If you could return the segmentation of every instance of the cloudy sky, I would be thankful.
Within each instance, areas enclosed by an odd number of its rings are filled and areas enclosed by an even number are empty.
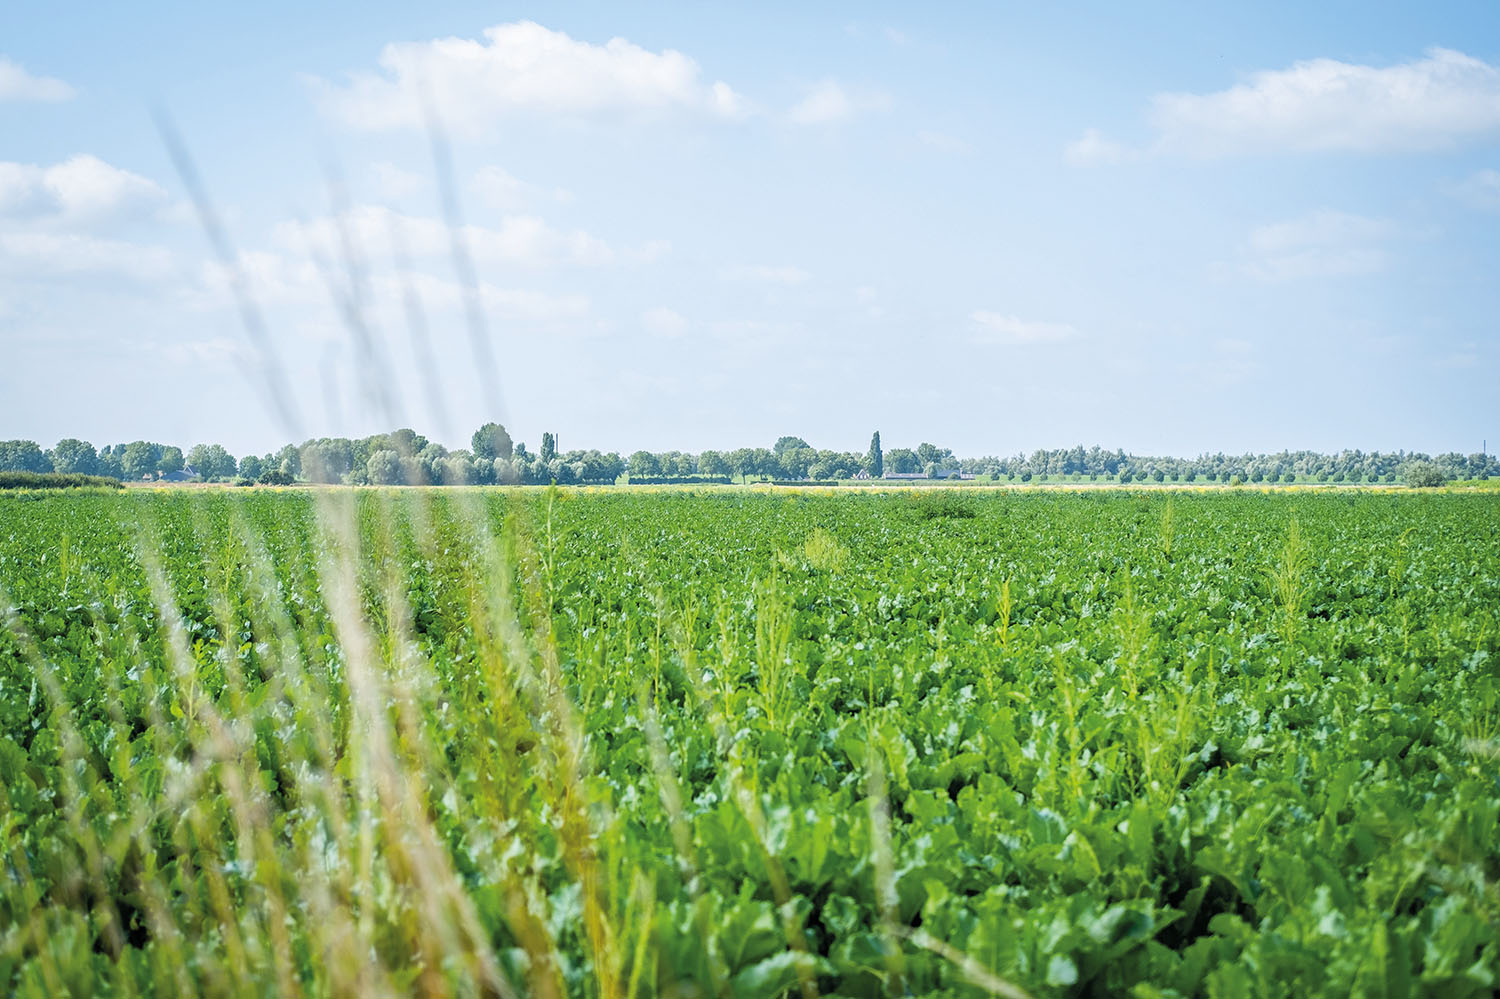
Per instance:
[[[862,450],[876,428],[890,447],[930,440],[973,455],[1086,443],[1151,453],[1345,447],[1469,451],[1499,440],[1500,22],[1488,4],[1268,4],[1046,5],[755,5],[403,4],[70,4],[0,6],[0,437],[221,442],[240,455],[312,436],[357,435],[406,424],[454,446],[492,417],[529,442],[554,429],[565,447],[684,449],[764,445],[789,432],[822,447]],[[179,136],[224,234],[217,253],[158,121]]]

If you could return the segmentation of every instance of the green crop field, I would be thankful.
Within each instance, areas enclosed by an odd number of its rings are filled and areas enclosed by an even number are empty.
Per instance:
[[[1496,494],[1079,492],[870,494],[348,489],[0,496],[0,991],[14,995],[965,996],[1492,996],[1500,985],[1500,504]]]

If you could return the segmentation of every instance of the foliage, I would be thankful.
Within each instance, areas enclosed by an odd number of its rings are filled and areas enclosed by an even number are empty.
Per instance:
[[[1114,480],[1119,482],[1389,484],[1402,480],[1408,467],[1436,466],[1447,479],[1482,480],[1500,476],[1500,458],[1486,453],[1436,455],[1348,450],[1331,455],[1305,451],[1238,455],[1202,454],[1193,459],[1131,455],[1098,447],[1036,450],[1030,456],[958,458],[952,450],[929,443],[883,452],[878,431],[865,454],[813,448],[801,437],[782,436],[772,448],[741,448],[727,452],[707,450],[695,455],[678,451],[632,453],[633,477],[738,476],[746,480],[817,481],[850,479],[863,471],[879,479],[886,470],[903,475],[961,472],[987,481],[1070,482]],[[313,483],[369,484],[368,461],[376,451],[393,450],[402,462],[402,480],[408,484],[483,484],[614,483],[628,465],[618,454],[594,450],[557,453],[555,434],[543,433],[539,455],[533,455],[498,423],[487,423],[471,436],[472,451],[452,451],[406,428],[361,439],[321,438],[244,459],[252,464],[239,474],[256,479],[268,466]],[[46,453],[31,441],[0,442],[0,468],[69,471],[136,479],[180,469],[179,449],[145,441],[103,447],[95,453],[88,442],[68,438]],[[222,469],[208,478],[232,478],[234,472]]]
[[[490,422],[480,427],[471,437],[472,454],[476,459],[492,461],[497,458],[509,461],[512,457],[514,450],[511,437],[502,424]]]
[[[161,492],[0,497],[0,852],[0,985],[14,996],[184,994],[875,995],[1492,996],[1500,961],[1500,508],[1493,493],[1038,493],[881,495],[433,490]]]
[[[238,462],[223,446],[216,444],[200,444],[193,447],[187,454],[186,463],[206,481],[213,481],[234,479],[238,471]],[[158,464],[159,470],[165,472],[170,470],[166,465],[171,459],[169,452],[178,450],[174,448],[164,449]],[[181,468],[182,456],[179,450],[176,456],[176,464]]]
[[[1414,488],[1425,488],[1438,487],[1444,485],[1450,477],[1441,466],[1429,461],[1414,461],[1407,464],[1403,470],[1403,476],[1407,485]]]
[[[19,489],[99,488],[117,489],[123,486],[118,479],[106,477],[74,473],[44,473],[20,471],[0,471],[0,489],[12,490]]]
[[[52,470],[60,473],[89,475],[98,473],[98,455],[93,445],[85,441],[70,438],[59,441],[50,455]]]
[[[0,441],[0,471],[8,471],[42,473],[53,471],[52,463],[35,442],[26,440]]]

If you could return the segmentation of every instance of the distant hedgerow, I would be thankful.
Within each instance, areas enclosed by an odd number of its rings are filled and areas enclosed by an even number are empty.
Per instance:
[[[0,489],[29,489],[102,488],[116,489],[123,488],[123,484],[118,480],[110,477],[70,473],[44,473],[17,471],[0,471]]]

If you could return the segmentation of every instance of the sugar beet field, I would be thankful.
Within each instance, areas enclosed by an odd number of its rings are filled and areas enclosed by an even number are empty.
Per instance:
[[[0,497],[0,992],[23,996],[879,996],[1492,996],[1500,973],[1500,495],[1338,492],[822,494],[760,491],[332,490],[154,492]]]

